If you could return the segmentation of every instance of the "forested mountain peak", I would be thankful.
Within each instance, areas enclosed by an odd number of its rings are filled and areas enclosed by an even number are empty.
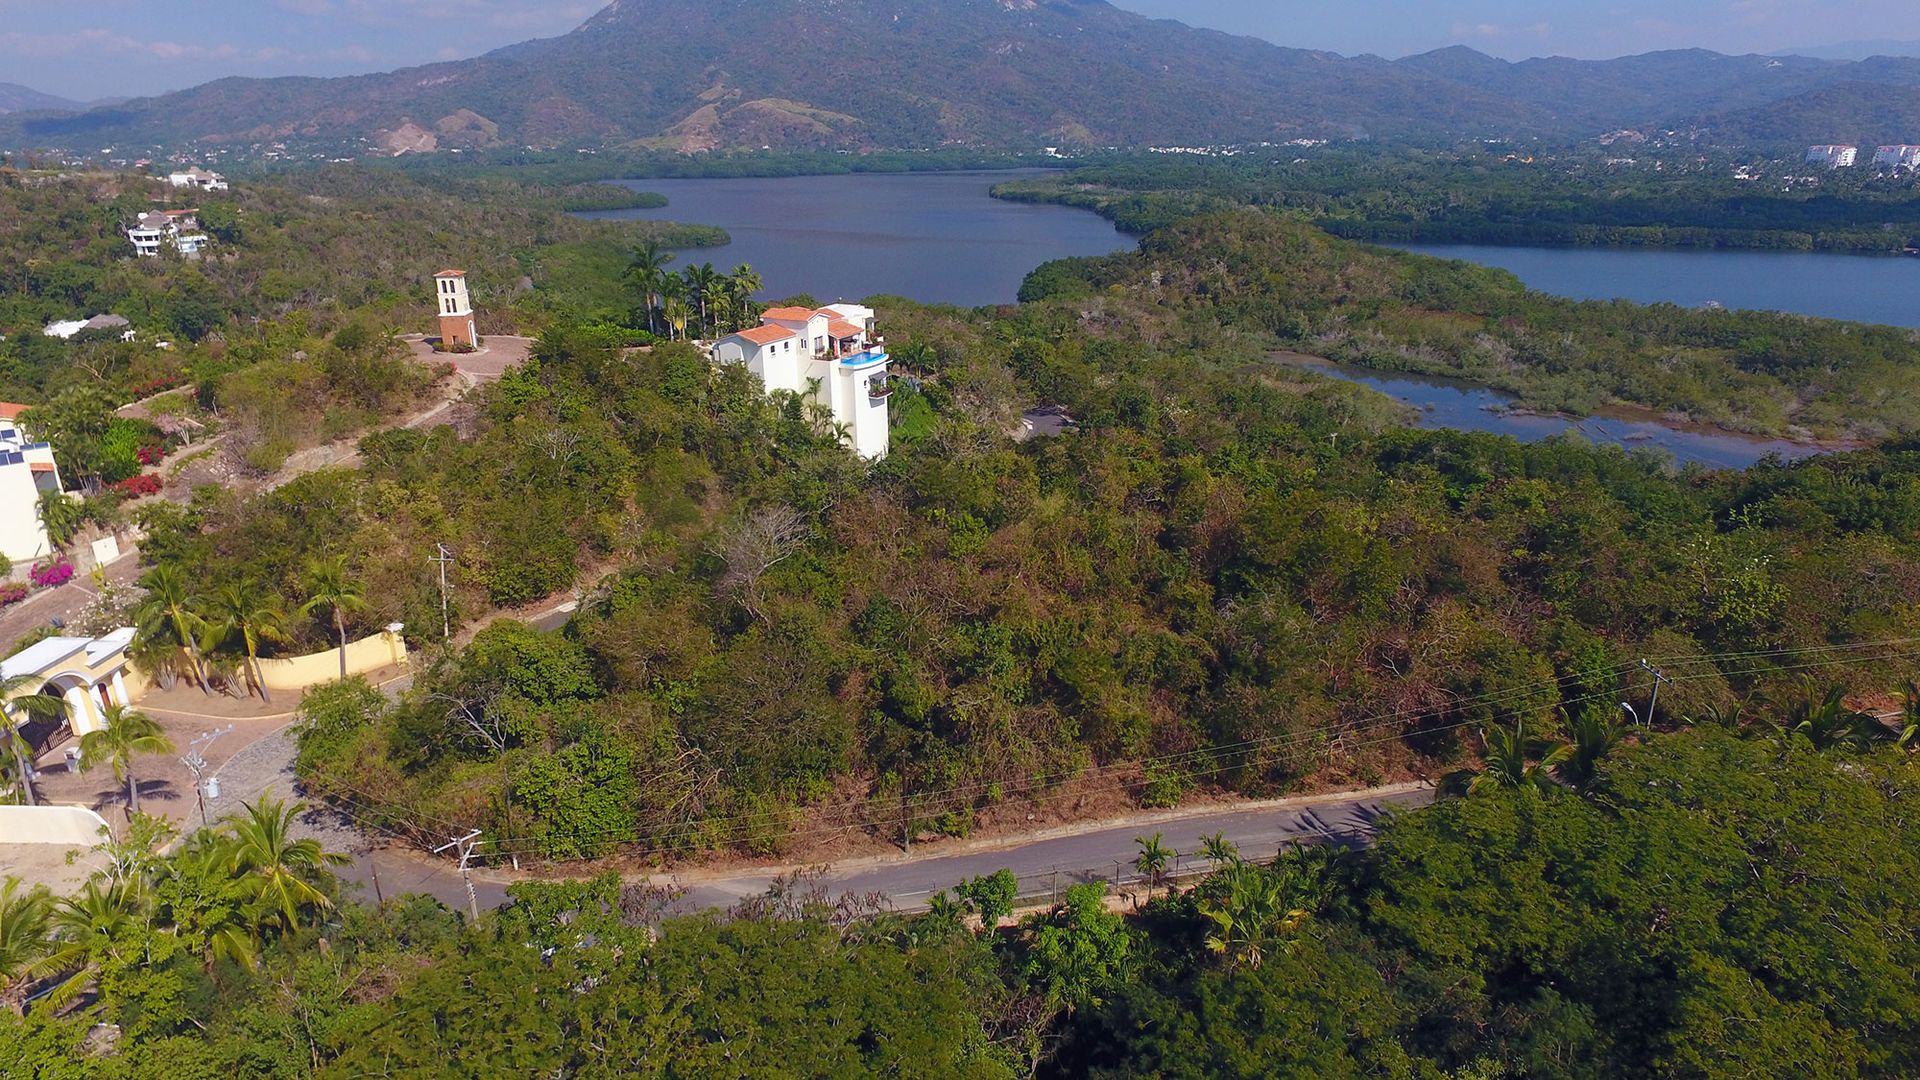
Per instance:
[[[79,103],[41,92],[25,86],[8,82],[0,82],[0,113],[36,110],[69,110],[83,107]]]
[[[1760,108],[1846,82],[1920,86],[1920,62],[1882,59],[1858,63],[1673,51],[1606,61],[1549,58],[1510,62],[1458,47],[1393,61],[1304,50],[1140,16],[1099,0],[616,0],[569,34],[507,47],[477,58],[346,79],[225,79],[186,91],[62,117],[0,120],[0,143],[63,148],[292,145],[391,153],[505,146],[638,146],[685,151],[755,148],[864,150],[962,145],[1186,145],[1281,141],[1298,137],[1588,137],[1623,127],[1648,127]],[[1794,129],[1789,136],[1824,141],[1828,133]]]

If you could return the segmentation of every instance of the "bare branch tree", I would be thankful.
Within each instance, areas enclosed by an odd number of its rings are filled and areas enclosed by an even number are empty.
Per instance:
[[[755,511],[740,523],[722,534],[713,550],[724,562],[726,568],[719,582],[720,594],[739,603],[756,619],[766,621],[761,583],[766,573],[798,551],[811,531],[806,516],[788,506],[772,506]]]

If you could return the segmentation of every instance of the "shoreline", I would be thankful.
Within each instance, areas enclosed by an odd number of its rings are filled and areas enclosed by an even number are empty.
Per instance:
[[[1874,440],[1838,437],[1804,437],[1758,434],[1699,421],[1674,419],[1653,407],[1629,403],[1610,403],[1586,414],[1536,408],[1517,403],[1520,397],[1512,391],[1458,376],[1371,368],[1290,350],[1274,350],[1264,355],[1269,362],[1318,370],[1330,377],[1358,384],[1358,372],[1377,379],[1425,380],[1465,392],[1477,392],[1514,399],[1516,403],[1509,407],[1489,407],[1487,411],[1494,416],[1556,420],[1576,425],[1592,418],[1653,426],[1678,434],[1736,442],[1757,448],[1779,443],[1815,454],[1843,453],[1872,447]],[[1370,386],[1424,416],[1428,410]],[[1647,441],[1650,437],[1640,439],[1622,438],[1615,441],[1624,446]]]

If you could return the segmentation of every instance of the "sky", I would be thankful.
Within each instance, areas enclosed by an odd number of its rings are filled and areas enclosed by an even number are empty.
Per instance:
[[[600,0],[0,0],[0,80],[82,100],[156,93],[231,75],[342,75],[470,56],[524,39],[562,34],[592,15]],[[1546,54],[1596,58],[1699,45],[1725,52],[1771,52],[1860,40],[1920,40],[1920,4],[1912,0],[1114,0],[1122,7],[1159,17],[1265,38],[1285,45],[1396,57],[1458,43],[1512,59]]]

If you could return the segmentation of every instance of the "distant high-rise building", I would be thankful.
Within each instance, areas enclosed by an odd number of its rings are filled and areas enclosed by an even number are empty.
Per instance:
[[[1874,165],[1883,167],[1913,169],[1920,168],[1920,145],[1884,145],[1877,149],[1873,159]]]
[[[1823,165],[1830,168],[1844,168],[1853,166],[1857,163],[1858,148],[1851,145],[1816,145],[1808,150],[1805,161],[1809,164]]]
[[[477,329],[464,270],[445,270],[436,276],[441,348],[450,350],[463,347],[471,349],[478,347]]]

